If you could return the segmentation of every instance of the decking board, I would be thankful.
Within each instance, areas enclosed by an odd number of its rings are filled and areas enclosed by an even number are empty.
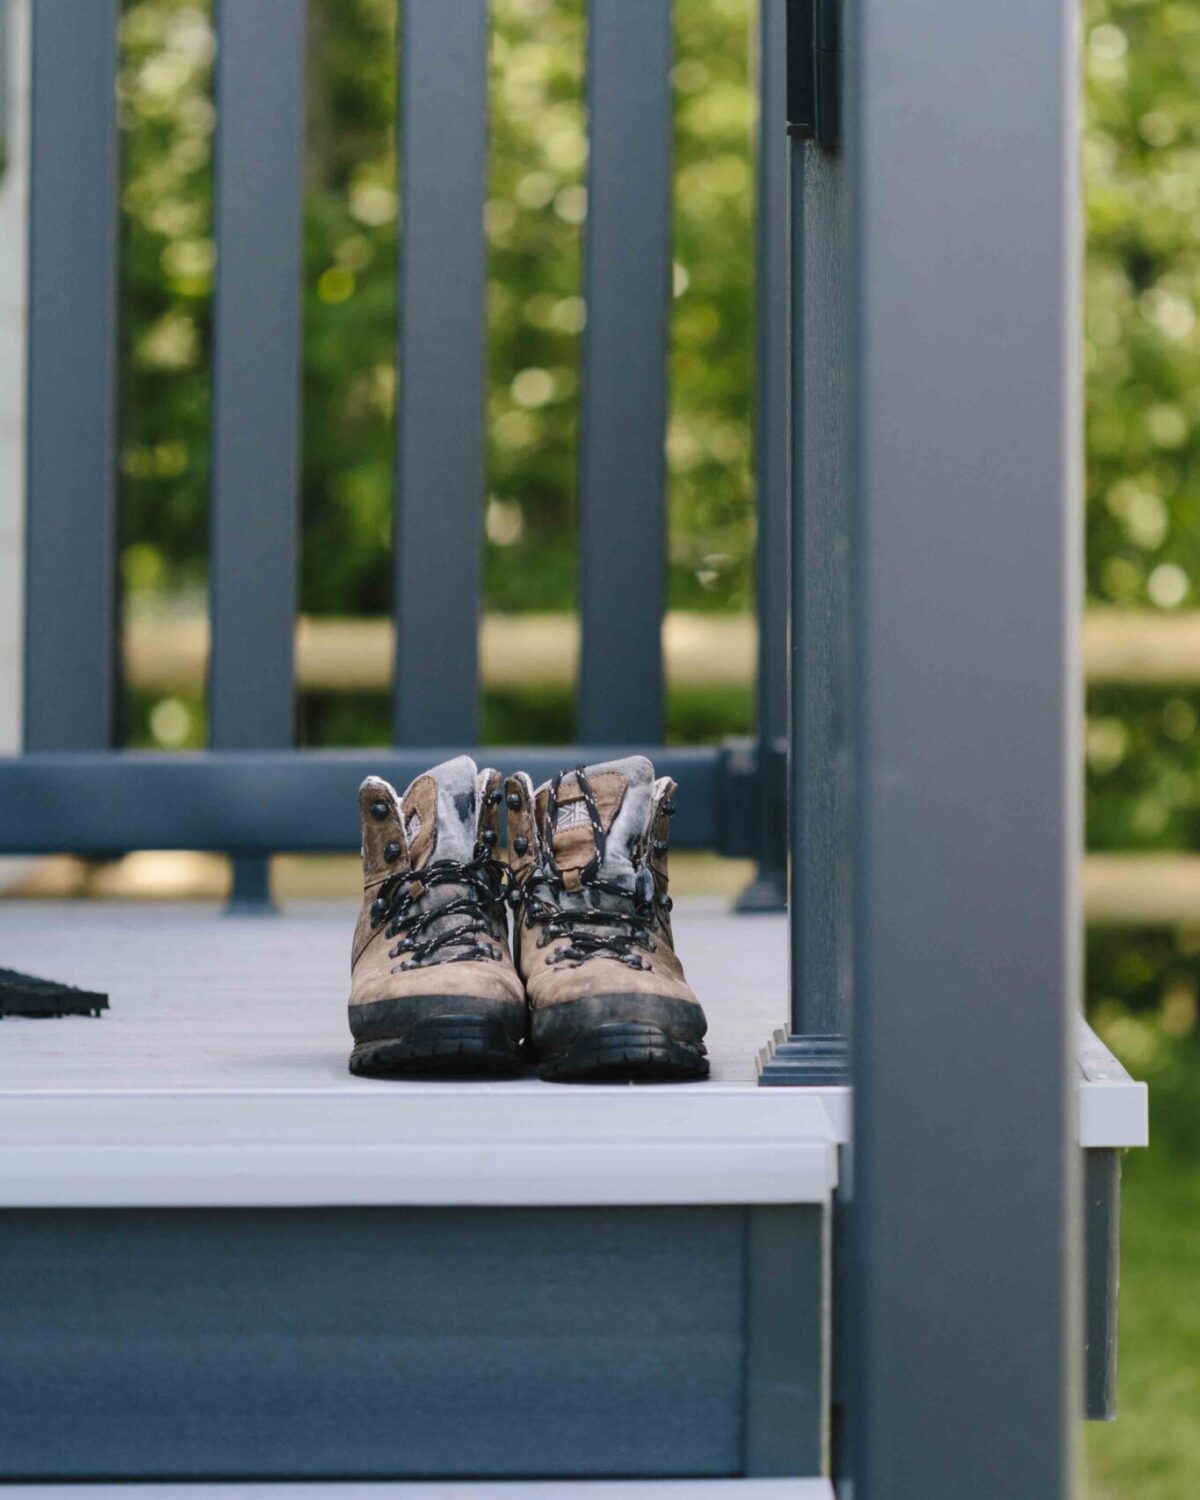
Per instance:
[[[0,959],[60,979],[92,982],[110,994],[111,1010],[102,1020],[0,1022],[0,1204],[22,1208],[725,1204],[824,1203],[836,1180],[836,1130],[820,1094],[786,1097],[755,1085],[754,1054],[784,1010],[782,919],[734,917],[715,902],[683,906],[676,936],[712,1022],[713,1079],[693,1085],[574,1087],[541,1083],[533,1074],[511,1081],[361,1079],[347,1073],[346,1001],[350,907],[297,907],[280,916],[228,917],[210,907],[0,903]]]
[[[346,1020],[350,938],[356,913],[347,905],[296,905],[275,916],[227,916],[212,906],[68,902],[0,902],[0,964],[109,993],[111,1012],[101,1020],[3,1021],[0,1036],[0,1089],[143,1088],[395,1088],[394,1081],[350,1079],[345,1069],[350,1043]],[[755,1055],[771,1032],[786,1021],[786,922],[781,916],[736,917],[719,900],[679,902],[674,918],[677,947],[708,1016],[712,1083],[755,1087]],[[505,1091],[558,1090],[531,1077],[487,1086]]]

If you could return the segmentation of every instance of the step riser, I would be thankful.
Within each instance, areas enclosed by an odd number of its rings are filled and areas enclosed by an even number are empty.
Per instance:
[[[12,1211],[0,1245],[0,1479],[58,1479],[819,1474],[827,1419],[824,1331],[828,1269],[825,1209],[804,1206],[663,1208]]]

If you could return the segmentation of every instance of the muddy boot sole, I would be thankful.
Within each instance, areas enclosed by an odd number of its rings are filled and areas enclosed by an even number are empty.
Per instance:
[[[676,1081],[700,1080],[708,1076],[709,1066],[703,1041],[707,1023],[700,1005],[665,995],[628,992],[585,996],[544,1006],[534,1006],[532,1013],[532,1043],[539,1062],[539,1074],[544,1080],[565,1082]]]
[[[699,1081],[709,1075],[709,1063],[702,1042],[688,1043],[672,1037],[653,1025],[637,1022],[615,1022],[598,1026],[582,1034],[563,1051],[540,1062],[539,1075],[543,1080],[555,1082]]]
[[[499,1018],[464,1015],[443,1015],[416,1022],[401,1036],[360,1041],[354,1048],[349,1061],[350,1073],[361,1075],[472,1077],[512,1076],[525,1070],[527,1059],[521,1042],[511,1036]]]

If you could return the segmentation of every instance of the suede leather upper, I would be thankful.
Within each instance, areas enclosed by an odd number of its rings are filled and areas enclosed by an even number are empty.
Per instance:
[[[596,995],[656,995],[700,1008],[675,953],[667,897],[669,879],[667,845],[672,800],[678,787],[669,777],[655,780],[652,764],[640,756],[585,768],[605,837],[605,851],[598,873],[629,892],[653,893],[652,950],[637,946],[632,951],[646,967],[635,967],[602,953],[575,964],[555,957],[571,945],[569,936],[545,942],[545,922],[536,919],[536,904],[518,910],[514,944],[518,971],[524,980],[530,1007],[537,1009]],[[559,785],[554,829],[548,826],[549,782],[535,791],[528,776],[520,772],[506,783],[510,864],[515,882],[524,886],[544,864],[548,850],[562,873],[564,890],[557,896],[548,896],[541,881],[535,882],[534,893],[565,909],[630,911],[631,903],[616,900],[590,888],[582,877],[598,851],[582,789],[575,774],[564,775]]]
[[[371,908],[385,882],[396,875],[412,874],[411,890],[421,897],[419,910],[437,910],[465,889],[455,884],[422,888],[419,872],[434,860],[470,861],[488,831],[498,839],[500,775],[492,769],[477,772],[474,763],[463,755],[415,779],[401,798],[386,780],[369,776],[359,788],[364,892],[352,943],[351,1026],[355,1032],[356,1011],[387,1001],[440,996],[469,997],[524,1008],[524,989],[512,963],[503,911],[488,934],[477,937],[492,957],[461,957],[468,944],[445,944],[446,962],[408,964],[404,953],[396,954],[397,934],[388,935],[387,922],[376,920]],[[462,919],[451,916],[431,927],[432,932],[454,928]]]

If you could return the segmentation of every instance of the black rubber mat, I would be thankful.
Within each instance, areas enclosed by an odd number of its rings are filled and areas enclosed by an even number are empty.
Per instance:
[[[69,985],[0,968],[0,1016],[59,1017],[70,1015],[98,1016],[108,1008],[108,998],[105,994],[83,990]]]

